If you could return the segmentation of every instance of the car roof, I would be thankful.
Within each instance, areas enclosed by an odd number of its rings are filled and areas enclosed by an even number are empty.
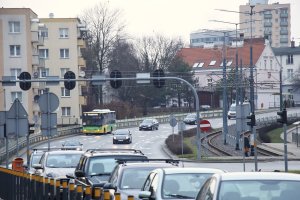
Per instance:
[[[219,174],[214,176],[220,176],[220,177],[222,181],[245,180],[287,180],[300,181],[300,174],[289,173],[277,172],[227,172],[229,173]]]
[[[225,171],[220,169],[212,168],[202,168],[190,167],[186,167],[184,168],[165,168],[161,169],[163,170],[165,174],[172,174],[189,173],[224,173]]]
[[[118,129],[113,132],[115,133],[126,133],[131,132],[127,129]]]
[[[166,163],[150,162],[141,162],[139,163],[132,163],[120,164],[120,166],[118,167],[126,169],[139,168],[158,167],[157,168],[171,167],[174,166],[172,167],[176,167],[178,166],[171,163]]]
[[[84,154],[84,155],[89,156],[101,156],[118,155],[126,155],[141,156],[145,157],[145,156],[142,152],[142,151],[134,149],[108,149],[102,148],[104,149],[87,149]]]
[[[49,154],[65,154],[63,155],[68,154],[83,154],[84,152],[85,151],[71,150],[56,150],[47,152],[45,153]]]

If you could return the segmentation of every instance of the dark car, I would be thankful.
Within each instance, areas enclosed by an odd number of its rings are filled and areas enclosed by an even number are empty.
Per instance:
[[[156,119],[152,118],[147,118],[149,119],[144,119],[140,125],[139,124],[139,128],[140,132],[142,130],[158,130],[159,124],[159,123]]]
[[[105,189],[109,189],[112,197],[115,192],[119,192],[122,200],[127,200],[128,195],[133,195],[135,199],[138,199],[138,193],[141,189],[149,173],[153,170],[159,168],[179,167],[179,160],[167,159],[150,159],[146,160],[144,159],[140,161],[136,160],[133,161],[129,159],[121,159],[123,160],[118,160],[118,164],[115,168],[107,183],[102,187]]]
[[[188,114],[184,119],[183,122],[186,124],[194,125],[197,124],[197,117],[196,113],[190,113],[192,114]],[[199,121],[201,118],[201,116],[199,116]]]
[[[90,185],[93,190],[95,186],[96,187],[102,187],[108,180],[113,170],[118,163],[117,162],[118,159],[148,159],[140,150],[130,149],[88,149],[81,157],[78,165],[75,170],[75,175],[73,178],[75,179],[75,183],[85,185]]]
[[[132,136],[131,132],[127,129],[119,129],[113,132],[113,144],[121,143],[125,143],[129,144],[132,143]]]

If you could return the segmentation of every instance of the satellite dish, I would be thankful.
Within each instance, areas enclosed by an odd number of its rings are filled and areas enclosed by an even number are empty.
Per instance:
[[[85,77],[85,72],[84,71],[80,71],[79,76],[80,77]]]

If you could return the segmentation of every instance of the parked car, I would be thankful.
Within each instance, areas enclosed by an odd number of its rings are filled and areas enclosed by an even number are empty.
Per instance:
[[[78,141],[74,140],[68,140],[63,143],[62,144],[62,150],[78,150],[82,151],[83,149],[83,144]]]
[[[67,175],[74,175],[75,169],[78,163],[81,156],[84,152],[83,151],[73,150],[52,150],[44,153],[41,158],[38,164],[34,164],[33,167],[36,169],[35,174],[40,175],[45,177],[58,179],[67,178]]]
[[[76,184],[91,185],[92,190],[96,187],[102,187],[108,180],[113,170],[117,164],[117,159],[148,159],[140,150],[130,149],[101,149],[88,149],[81,157],[78,165],[75,170],[75,176],[68,178],[74,178]]]
[[[129,144],[132,143],[132,135],[130,131],[131,130],[125,129],[119,129],[113,132],[113,144],[121,143],[125,143]]]
[[[135,199],[138,199],[138,194],[142,187],[149,173],[153,170],[159,168],[180,167],[178,160],[168,159],[149,159],[145,160],[145,159],[139,161],[135,159],[133,163],[131,159],[123,159],[118,161],[119,163],[114,170],[108,181],[103,188],[110,190],[111,196],[114,196],[114,192],[119,192],[122,200],[127,200],[128,195],[133,195]]]
[[[147,118],[149,119],[145,119],[140,123],[139,128],[140,132],[142,130],[158,130],[159,126],[159,122],[156,119],[152,118]]]
[[[144,200],[149,199],[153,200],[172,199],[194,199],[202,186],[207,179],[216,173],[224,173],[224,171],[219,169],[205,168],[160,168],[152,171],[148,176],[139,194],[139,198]]]
[[[275,172],[230,172],[228,173],[220,174],[216,174],[209,178],[203,186],[195,199],[197,200],[209,199],[214,200],[266,200],[264,199],[273,200],[300,200],[300,175],[298,174]]]
[[[185,124],[196,125],[197,123],[197,114],[195,113],[191,113],[189,114],[185,117],[183,121]],[[199,112],[199,120],[201,120],[201,116]]]

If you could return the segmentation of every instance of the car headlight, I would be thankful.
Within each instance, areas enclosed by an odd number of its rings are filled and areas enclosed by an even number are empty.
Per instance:
[[[129,139],[128,135],[127,137],[126,135],[126,139]]]
[[[113,138],[114,139],[116,139],[115,135]]]

